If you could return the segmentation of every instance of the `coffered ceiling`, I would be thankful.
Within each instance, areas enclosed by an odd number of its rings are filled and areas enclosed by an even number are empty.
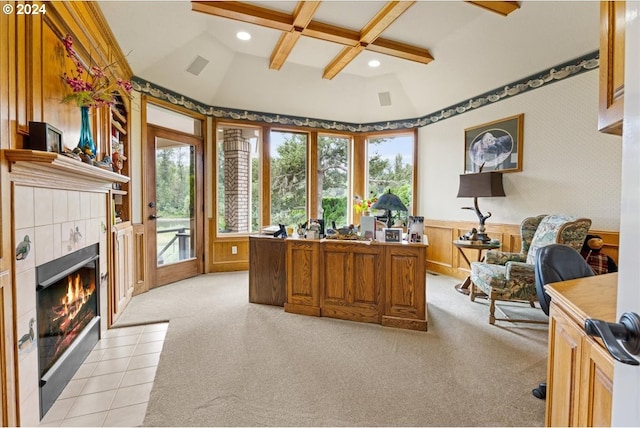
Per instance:
[[[98,1],[100,6],[136,76],[208,105],[356,122],[401,119],[426,114],[598,49],[599,4],[592,1],[557,2],[553,1],[489,2],[437,1],[394,2],[376,1],[332,1],[312,2],[278,1],[243,2],[149,1]],[[252,37],[247,42],[236,38],[237,31],[247,31]],[[378,60],[381,65],[375,68],[367,66],[370,60]],[[201,70],[197,76],[186,70],[199,66]]]

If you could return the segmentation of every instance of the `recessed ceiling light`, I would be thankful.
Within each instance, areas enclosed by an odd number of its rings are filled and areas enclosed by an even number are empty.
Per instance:
[[[247,32],[243,31],[241,31],[236,34],[237,38],[244,41],[249,40],[251,39],[251,35]]]
[[[370,60],[368,63],[369,67],[376,68],[374,67],[379,67],[381,64],[382,63],[378,60],[373,59],[375,60]]]

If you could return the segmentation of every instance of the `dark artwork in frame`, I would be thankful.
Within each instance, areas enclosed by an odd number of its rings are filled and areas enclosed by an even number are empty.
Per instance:
[[[466,173],[478,173],[482,167],[482,172],[498,171],[503,173],[522,171],[523,139],[523,131],[524,113],[465,129],[464,133],[465,139],[464,153],[465,159],[464,167]]]
[[[26,145],[26,149],[45,151],[58,153],[62,153],[62,132],[48,123],[42,122],[29,122],[29,137]]]

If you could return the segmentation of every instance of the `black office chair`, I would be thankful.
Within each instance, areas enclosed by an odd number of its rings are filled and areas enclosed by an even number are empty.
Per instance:
[[[579,252],[568,246],[560,244],[551,244],[540,249],[537,254],[534,268],[535,274],[536,289],[540,305],[545,314],[549,315],[549,308],[551,297],[544,291],[544,285],[550,283],[564,281],[579,278],[593,276],[594,272]],[[546,382],[543,382],[536,388],[532,390],[532,394],[539,399],[546,399]]]

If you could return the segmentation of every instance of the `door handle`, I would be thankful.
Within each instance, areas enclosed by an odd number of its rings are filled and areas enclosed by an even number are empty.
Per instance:
[[[148,216],[149,221],[150,220],[154,220],[159,218],[161,217],[154,214],[152,214]]]
[[[627,312],[622,315],[618,323],[609,323],[602,320],[592,319],[586,319],[584,328],[586,333],[591,336],[598,336],[603,340],[606,347],[609,352],[616,360],[626,364],[639,366],[640,364],[632,355],[640,356],[640,315],[632,312]],[[623,347],[618,343],[618,339],[622,342]]]

